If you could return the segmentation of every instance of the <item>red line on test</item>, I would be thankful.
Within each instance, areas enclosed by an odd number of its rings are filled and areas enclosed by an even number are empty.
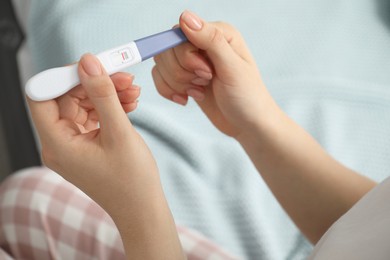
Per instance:
[[[124,53],[123,52],[121,53],[123,60],[125,60]]]

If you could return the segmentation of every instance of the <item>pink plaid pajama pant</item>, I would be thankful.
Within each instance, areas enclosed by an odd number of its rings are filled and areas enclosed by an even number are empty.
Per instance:
[[[35,259],[39,260],[52,259],[125,259],[124,251],[120,236],[112,220],[105,211],[77,188],[46,168],[30,168],[11,176],[0,185],[0,259]],[[236,259],[226,251],[196,231],[177,225],[177,230],[184,250],[188,259]]]

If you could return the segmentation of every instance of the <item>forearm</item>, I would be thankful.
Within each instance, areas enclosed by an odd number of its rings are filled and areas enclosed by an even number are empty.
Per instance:
[[[328,228],[367,192],[375,186],[375,182],[345,167],[329,156],[312,137],[290,119],[275,105],[273,112],[269,114],[273,118],[265,119],[268,123],[259,124],[250,131],[237,139],[245,149],[263,178],[283,207],[303,233],[311,242],[316,243]]]

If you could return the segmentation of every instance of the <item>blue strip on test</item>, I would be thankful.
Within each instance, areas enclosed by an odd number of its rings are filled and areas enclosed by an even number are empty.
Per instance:
[[[164,51],[174,47],[188,40],[180,28],[176,28],[169,30],[156,34],[143,38],[134,41],[137,47],[143,61],[152,57]]]

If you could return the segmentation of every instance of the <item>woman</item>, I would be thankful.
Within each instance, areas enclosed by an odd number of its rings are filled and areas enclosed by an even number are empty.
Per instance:
[[[365,210],[366,205],[386,188],[387,181],[382,184],[360,202],[350,211],[351,207],[376,185],[374,182],[343,166],[333,159],[303,130],[288,118],[275,103],[265,88],[255,63],[241,36],[234,28],[223,23],[207,23],[187,10],[180,18],[180,26],[191,42],[155,57],[156,65],[153,74],[157,89],[161,95],[185,106],[189,95],[194,98],[213,124],[222,132],[236,139],[245,150],[263,178],[285,210],[309,240],[315,244],[323,237],[312,257],[328,259],[365,258],[365,254],[354,250],[365,243],[364,236],[355,236],[350,230],[360,226],[362,220],[353,222],[354,217]],[[135,110],[139,89],[131,87],[131,79],[126,76],[116,76],[111,81],[95,57],[87,55],[80,60],[79,71],[81,86],[59,99],[40,103],[29,101],[32,113],[42,144],[42,154],[45,164],[82,190],[101,206],[112,218],[119,230],[128,258],[154,259],[179,259],[184,258],[173,220],[162,190],[155,161],[148,148],[129,122],[124,112]],[[378,259],[385,257],[387,252],[386,246],[376,242],[369,247]],[[367,231],[383,231],[380,235],[384,238],[389,235],[385,228]],[[335,242],[334,233],[338,239],[350,238],[342,245]],[[375,215],[377,208],[368,213],[384,220],[384,215]],[[339,220],[323,238],[324,233],[339,219]],[[345,229],[345,223],[353,225]]]

